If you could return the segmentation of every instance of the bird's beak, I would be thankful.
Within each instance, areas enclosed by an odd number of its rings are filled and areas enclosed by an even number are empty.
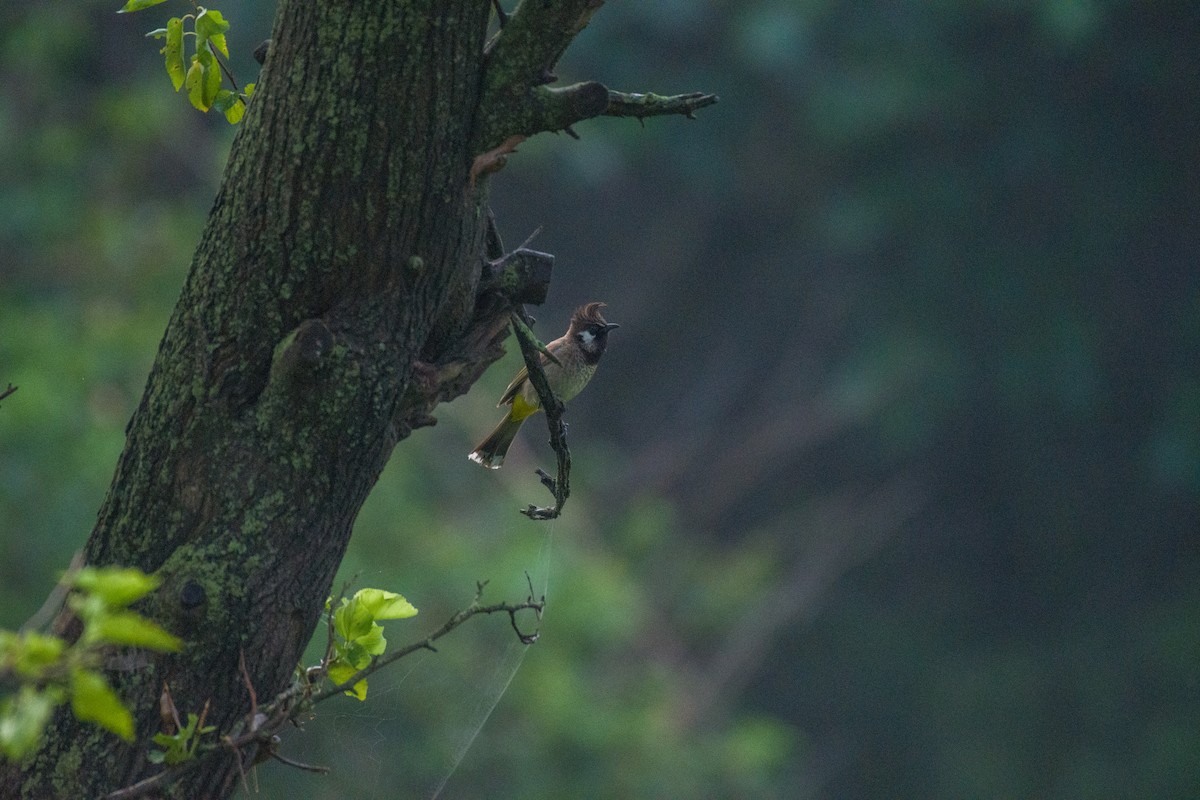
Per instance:
[[[616,323],[606,323],[605,328],[606,332],[620,327],[620,325]]]

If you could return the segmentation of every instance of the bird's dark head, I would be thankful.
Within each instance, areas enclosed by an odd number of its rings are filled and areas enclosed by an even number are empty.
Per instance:
[[[573,337],[585,354],[596,360],[606,350],[608,332],[621,326],[607,322],[600,312],[606,305],[601,302],[592,302],[578,308],[572,316],[568,333]]]

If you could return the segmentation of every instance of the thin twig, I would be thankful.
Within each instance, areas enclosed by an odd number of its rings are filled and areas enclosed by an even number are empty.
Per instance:
[[[240,93],[240,90],[231,70],[221,59],[219,53],[211,42],[207,42],[208,46],[219,66],[226,76],[232,86],[235,93]]]
[[[566,425],[562,422],[563,405],[550,388],[537,353],[547,352],[547,356],[558,363],[536,339],[519,315],[514,313],[512,317],[514,332],[519,342],[528,373],[529,380],[538,395],[542,408],[546,414],[551,446],[555,450],[557,461],[557,478],[552,480],[544,471],[538,470],[539,477],[554,495],[555,505],[551,507],[539,507],[531,504],[520,512],[535,520],[546,520],[558,517],[569,495],[569,476],[571,461],[566,439]]]
[[[0,400],[3,400],[12,395],[19,387],[15,386],[9,382],[6,389],[0,392]]]
[[[275,759],[286,765],[299,769],[320,774],[328,774],[331,770],[329,767],[320,765],[312,765],[290,759],[281,755],[277,752],[271,750],[270,755]]]

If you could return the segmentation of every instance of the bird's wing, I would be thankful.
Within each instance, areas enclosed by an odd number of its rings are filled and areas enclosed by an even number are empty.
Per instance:
[[[497,405],[499,407],[510,404],[516,395],[521,390],[528,379],[528,368],[523,366],[508,386]],[[542,355],[543,365],[546,358]]]
[[[521,391],[528,380],[528,368],[523,366],[506,389],[496,407],[501,407],[511,403],[517,393]],[[562,339],[548,343],[547,348],[557,356],[562,345]],[[544,353],[539,353],[539,362],[544,369],[552,364]]]

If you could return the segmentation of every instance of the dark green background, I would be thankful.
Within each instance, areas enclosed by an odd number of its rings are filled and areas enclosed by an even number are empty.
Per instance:
[[[557,254],[556,277],[538,331],[557,336],[575,304],[601,298],[621,325],[596,381],[570,408],[574,494],[561,521],[535,526],[514,509],[548,499],[530,470],[552,463],[540,422],[529,425],[502,473],[483,473],[464,456],[495,421],[494,402],[518,361],[509,359],[400,447],[359,519],[344,577],[407,594],[422,614],[387,626],[393,644],[415,640],[472,597],[476,580],[491,579],[485,599],[523,598],[526,568],[550,601],[541,636],[500,698],[521,652],[504,618],[472,621],[442,648],[372,680],[369,701],[333,700],[282,751],[334,768],[327,778],[269,765],[258,772],[263,797],[406,797],[438,785],[498,697],[500,702],[447,786],[443,797],[1200,797],[1200,6],[1191,3],[1037,2],[655,2],[605,6],[559,65],[564,82],[592,78],[624,90],[717,91],[722,103],[691,120],[599,120],[578,125],[582,142],[548,134],[526,143],[494,181],[494,209],[510,246],[544,225],[535,246]],[[173,94],[148,31],[187,7],[173,3],[135,15],[115,17],[116,2],[0,5],[0,380],[21,386],[0,408],[0,625],[17,626],[35,609],[90,528],[219,177],[232,131]],[[250,50],[269,33],[272,3],[228,2],[235,71],[252,80]]]

